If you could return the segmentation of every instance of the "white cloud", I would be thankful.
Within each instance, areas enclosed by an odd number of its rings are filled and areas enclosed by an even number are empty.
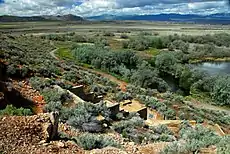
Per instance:
[[[199,0],[195,0],[191,1],[185,0],[5,0],[5,2],[0,5],[0,14],[19,15],[23,16],[32,15],[40,15],[63,14],[69,14],[69,13],[77,15],[86,16],[92,16],[104,14],[120,15],[143,14],[173,13],[188,14],[186,13],[199,14],[204,14],[221,13],[229,11],[225,1],[221,0],[205,0],[207,1]]]

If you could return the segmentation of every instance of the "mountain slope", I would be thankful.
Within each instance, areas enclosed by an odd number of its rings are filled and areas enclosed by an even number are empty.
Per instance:
[[[217,14],[202,16],[203,15],[185,14],[186,15],[178,14],[158,14],[156,15],[136,15],[118,16],[107,15],[95,16],[90,17],[87,19],[94,20],[137,20],[156,21],[163,21],[178,22],[182,22],[199,23],[218,24],[230,24],[230,14]]]
[[[69,15],[57,16],[37,16],[25,17],[13,16],[3,15],[5,16],[0,16],[0,22],[20,22],[37,21],[83,21],[84,19],[82,17],[73,15],[71,14],[67,14]]]

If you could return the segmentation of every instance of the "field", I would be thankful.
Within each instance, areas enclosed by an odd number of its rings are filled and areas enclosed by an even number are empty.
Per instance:
[[[191,67],[191,63],[209,60],[214,61],[227,61],[230,56],[230,26],[216,25],[205,25],[159,22],[115,21],[101,22],[85,21],[83,22],[42,22],[0,23],[0,120],[4,121],[8,117],[13,118],[17,116],[27,117],[44,115],[51,112],[59,112],[59,127],[58,132],[54,137],[57,142],[72,142],[86,153],[94,149],[103,149],[99,153],[107,152],[108,147],[114,147],[115,154],[119,151],[130,153],[161,153],[201,153],[210,152],[223,154],[229,152],[230,116],[230,75],[211,76],[205,72],[199,71]],[[7,152],[12,150],[5,144],[0,144],[0,151]],[[30,148],[39,145],[34,143]],[[47,142],[51,145],[50,138]],[[18,150],[23,147],[18,146]],[[20,121],[19,117],[15,118]]]
[[[134,34],[140,31],[144,31],[160,33],[158,34],[163,35],[168,35],[176,33],[178,34],[197,35],[213,34],[220,33],[230,33],[230,27],[226,25],[204,25],[188,24],[184,24],[161,22],[148,22],[126,21],[118,21],[116,22],[85,22],[81,23],[77,22],[70,22],[66,23],[60,22],[32,22],[24,23],[26,22],[18,23],[1,23],[0,28],[0,32],[11,32],[31,34],[36,34],[38,35],[50,33],[60,33],[71,32],[86,33],[84,32],[90,33],[103,31],[107,31],[116,32],[120,30],[124,30],[129,29]]]

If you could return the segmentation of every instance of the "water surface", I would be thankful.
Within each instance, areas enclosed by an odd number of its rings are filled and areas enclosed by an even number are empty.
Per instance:
[[[201,63],[193,64],[193,66],[197,69],[202,70],[209,74],[210,75],[217,75],[230,74],[230,62],[205,62]]]

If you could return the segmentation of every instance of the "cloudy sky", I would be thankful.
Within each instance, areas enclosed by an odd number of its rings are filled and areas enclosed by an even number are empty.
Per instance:
[[[193,14],[200,14],[204,15],[218,13],[226,13],[230,10],[225,0],[0,0],[0,15],[18,15],[22,16],[41,15],[55,15],[70,14],[79,15],[84,17],[100,15],[104,14],[115,15],[135,15],[167,13]]]

